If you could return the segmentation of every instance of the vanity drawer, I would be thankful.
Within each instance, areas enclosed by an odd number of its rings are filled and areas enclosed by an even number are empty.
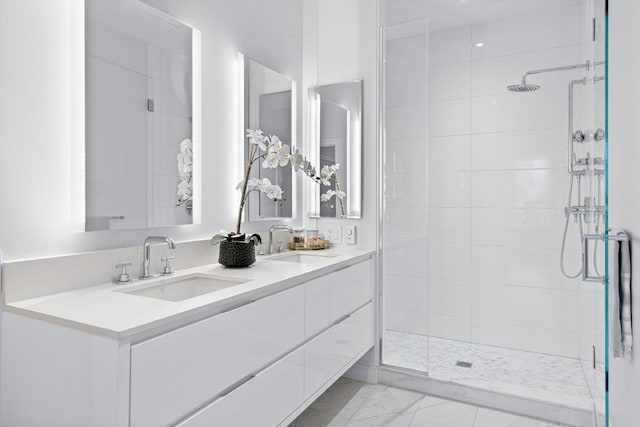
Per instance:
[[[340,322],[322,333],[305,345],[305,386],[304,399],[306,400],[350,362],[355,362],[354,358],[362,352],[370,348],[373,344],[373,330],[374,326],[373,303],[371,302]]]
[[[330,315],[334,321],[343,316],[352,312],[373,298],[374,281],[373,278],[373,260],[368,260],[363,262],[356,264],[335,273],[337,275],[336,280],[332,284],[330,307]]]
[[[243,378],[267,365],[299,344],[304,338],[304,286],[298,286],[233,310],[204,320],[133,346],[131,350],[131,384],[130,403],[131,411],[130,426],[139,426],[166,425],[179,419]]]
[[[218,399],[177,426],[182,427],[201,427],[222,426],[245,427],[273,427],[278,425],[303,402],[304,360],[304,350],[300,348],[261,372],[256,376],[228,394]]]
[[[352,312],[373,298],[373,260],[368,260],[305,283],[305,302],[306,306],[305,321],[305,333],[307,337],[314,335],[345,315]]]

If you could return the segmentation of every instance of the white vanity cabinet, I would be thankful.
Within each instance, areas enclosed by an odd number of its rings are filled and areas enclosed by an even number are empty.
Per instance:
[[[237,382],[269,365],[304,340],[304,290],[301,285],[276,294],[132,346],[131,351],[131,427],[141,427],[169,424],[178,420]]]
[[[180,427],[199,427],[224,426],[243,427],[278,426],[285,418],[303,403],[304,357],[304,350],[300,348],[272,365],[229,394],[221,397],[203,409],[179,424]]]
[[[226,311],[195,317],[191,324],[185,321],[120,339],[112,338],[15,313],[4,313],[3,326],[12,328],[3,337],[0,425],[23,426],[50,426],[53,419],[57,425],[85,427],[94,426],[142,427],[166,425],[194,426],[273,427],[287,424],[371,348],[374,342],[374,299],[373,260],[369,258],[349,265],[337,264],[334,270],[315,279],[295,281],[295,275],[282,290],[252,299],[250,294]]]
[[[374,321],[373,302],[374,289],[373,272],[373,261],[369,260],[340,270],[305,284],[305,333],[308,338],[313,337],[305,346],[305,400],[309,398],[355,357],[373,345],[373,325]]]

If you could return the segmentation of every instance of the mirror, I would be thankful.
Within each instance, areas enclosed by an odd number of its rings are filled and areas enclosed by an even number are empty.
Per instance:
[[[238,54],[239,69],[241,74],[239,77],[244,84],[239,85],[240,92],[239,96],[240,102],[242,128],[240,132],[244,149],[243,159],[246,159],[249,147],[246,129],[261,129],[265,135],[277,135],[281,141],[291,147],[295,147],[295,81],[241,54]],[[280,185],[285,198],[277,203],[260,196],[259,192],[249,193],[245,209],[245,217],[247,221],[253,221],[274,218],[293,218],[293,211],[295,192],[292,167],[281,167],[273,169],[254,167],[251,173],[251,177],[261,179],[268,178],[272,184]]]
[[[135,0],[111,1],[85,0],[85,169],[86,231],[158,227],[194,223],[194,215],[198,217],[197,183],[199,144],[199,106],[197,102],[200,83],[198,67],[194,67],[199,55],[199,32],[145,3]]]
[[[320,217],[361,218],[362,196],[362,80],[358,80],[321,86],[309,89],[311,141],[311,150],[319,160],[315,163],[320,171],[327,171],[328,179],[317,189],[311,187],[310,208],[309,206],[310,217]]]

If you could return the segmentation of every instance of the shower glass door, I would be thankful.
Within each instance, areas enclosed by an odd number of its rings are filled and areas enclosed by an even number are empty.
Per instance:
[[[383,242],[382,272],[383,294],[383,334],[382,363],[421,372],[428,372],[429,362],[429,304],[427,283],[430,269],[429,261],[427,198],[428,194],[427,121],[427,20],[384,26],[382,33],[384,58],[382,87],[384,132],[383,145],[383,212],[382,216]]]
[[[504,2],[500,0],[458,3],[444,6],[429,1],[401,2],[380,0],[382,159],[383,203],[381,214],[382,236],[382,364],[422,373],[438,380],[571,409],[584,425],[605,426],[605,292],[602,282],[583,282],[582,236],[605,233],[605,44],[605,0]],[[590,274],[605,275],[605,244],[591,245],[588,257]]]

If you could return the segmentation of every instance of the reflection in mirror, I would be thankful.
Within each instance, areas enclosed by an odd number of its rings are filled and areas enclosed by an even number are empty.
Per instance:
[[[312,129],[311,150],[319,156],[318,169],[327,172],[329,179],[322,184],[319,191],[311,190],[312,194],[309,210],[311,217],[330,217],[361,218],[362,158],[362,81],[358,80],[316,87],[309,89],[310,114],[312,118],[310,128]]]
[[[145,3],[135,0],[110,1],[86,0],[85,7],[86,188],[86,231],[156,227],[193,223],[194,183],[194,154],[198,155],[198,134],[194,119],[200,116],[192,96],[199,87],[198,70],[194,69],[194,53],[199,51],[197,31]]]
[[[282,142],[290,147],[295,146],[295,82],[288,77],[277,72],[239,53],[238,60],[241,71],[241,78],[244,84],[240,86],[240,100],[243,117],[241,132],[245,155],[248,151],[249,146],[244,129],[261,129],[265,135],[277,135]],[[260,196],[259,192],[250,193],[245,208],[247,221],[272,218],[288,218],[293,217],[294,196],[293,171],[289,167],[272,169],[257,167],[252,169],[251,177],[261,179],[268,178],[272,184],[279,185],[285,195],[285,199],[277,203]]]

